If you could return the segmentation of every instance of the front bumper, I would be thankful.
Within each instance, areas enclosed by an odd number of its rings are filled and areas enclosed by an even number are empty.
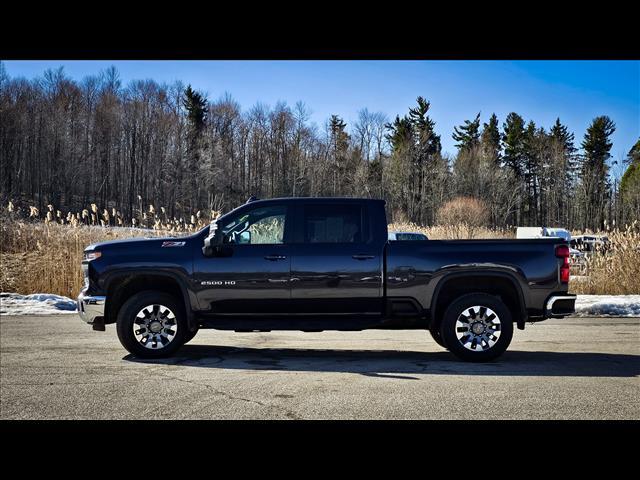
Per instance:
[[[556,317],[564,317],[573,314],[575,311],[575,307],[576,295],[572,294],[566,294],[562,295],[553,295],[548,298],[545,305],[545,318]]]
[[[78,308],[78,312],[81,319],[87,323],[94,324],[98,318],[98,322],[104,318],[104,312],[106,297],[104,296],[86,296],[83,290],[77,298]]]

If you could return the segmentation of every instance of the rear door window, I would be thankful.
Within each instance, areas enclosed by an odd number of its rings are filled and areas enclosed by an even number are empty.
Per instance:
[[[364,243],[369,239],[363,220],[363,209],[361,205],[329,205],[305,205],[303,211],[304,243]]]

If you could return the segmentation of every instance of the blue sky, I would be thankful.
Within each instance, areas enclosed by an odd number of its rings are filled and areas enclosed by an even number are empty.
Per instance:
[[[514,111],[544,127],[550,127],[558,116],[575,133],[578,146],[590,121],[597,115],[608,115],[615,121],[617,129],[613,136],[612,161],[623,158],[640,135],[640,62],[636,61],[5,61],[6,72],[12,77],[23,76],[29,78],[41,76],[46,69],[62,66],[67,75],[79,79],[86,75],[96,74],[110,65],[116,65],[124,84],[133,79],[153,79],[161,83],[179,80],[207,93],[209,99],[216,99],[227,92],[246,110],[258,102],[273,106],[280,99],[292,106],[301,99],[312,111],[311,120],[322,126],[330,114],[339,114],[351,125],[356,119],[358,110],[365,107],[372,111],[382,111],[392,118],[397,114],[405,115],[419,94],[431,101],[431,115],[442,138],[444,152],[455,153],[452,129],[480,111],[482,120],[486,121],[493,111],[497,114],[501,125],[508,113]]]

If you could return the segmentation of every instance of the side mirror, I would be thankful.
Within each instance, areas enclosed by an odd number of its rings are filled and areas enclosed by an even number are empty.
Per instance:
[[[204,245],[202,249],[203,254],[207,257],[214,256],[214,248],[218,242],[219,235],[217,229],[218,227],[217,222],[213,221],[210,225],[209,235],[204,239]]]

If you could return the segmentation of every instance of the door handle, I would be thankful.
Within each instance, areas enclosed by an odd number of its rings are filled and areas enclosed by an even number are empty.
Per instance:
[[[375,258],[375,255],[361,254],[356,254],[351,257],[357,260],[362,260],[371,259]]]
[[[287,257],[283,255],[266,255],[264,258],[267,260],[273,261],[282,260],[286,259]]]

